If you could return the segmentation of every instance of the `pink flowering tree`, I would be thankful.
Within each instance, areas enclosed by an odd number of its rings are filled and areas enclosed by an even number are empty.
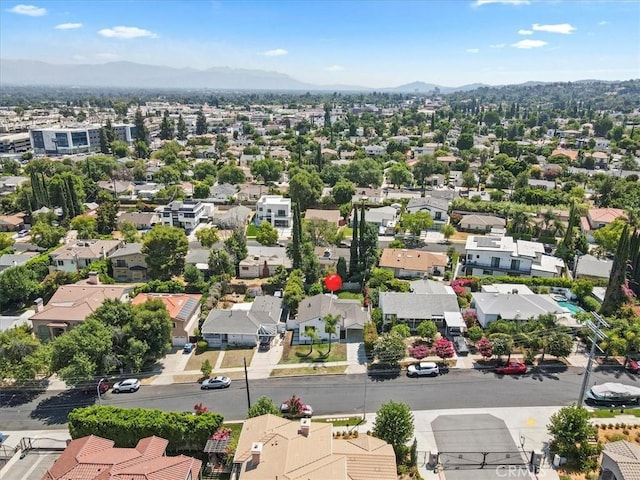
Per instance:
[[[429,356],[431,352],[429,348],[425,345],[420,344],[422,345],[417,345],[409,347],[408,351],[410,356],[418,360],[420,360]]]
[[[454,346],[452,342],[445,338],[441,338],[435,342],[434,349],[437,356],[444,360],[453,357],[455,353]]]
[[[491,341],[487,337],[483,337],[476,343],[476,347],[479,353],[485,358],[490,358],[493,354]]]

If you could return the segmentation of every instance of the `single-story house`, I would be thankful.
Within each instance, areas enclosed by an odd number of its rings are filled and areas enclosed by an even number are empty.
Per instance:
[[[619,218],[627,218],[625,211],[621,209],[613,208],[596,208],[587,210],[587,219],[591,230],[595,230],[610,224]]]
[[[338,261],[340,257],[344,258],[347,265],[349,264],[350,256],[350,252],[349,248],[325,247],[319,246],[314,248],[314,252],[319,261],[320,265],[325,269],[336,266]]]
[[[372,223],[377,226],[382,227],[394,226],[398,215],[398,212],[396,208],[389,206],[384,207],[372,208],[365,211],[365,222]],[[361,210],[358,210],[358,223],[360,220]],[[353,216],[351,219],[351,225],[353,222]]]
[[[0,231],[5,232],[18,231],[24,228],[24,214],[18,214],[16,215],[0,215]]]
[[[331,224],[338,226],[341,219],[341,215],[339,210],[326,210],[312,209],[308,209],[305,214],[305,220],[315,220],[326,221]]]
[[[260,199],[263,195],[267,194],[269,189],[264,185],[259,185],[251,183],[246,183],[239,186],[239,190],[237,194],[237,199],[241,202],[255,202]]]
[[[258,278],[269,277],[275,274],[277,267],[282,266],[286,269],[292,269],[292,262],[287,256],[284,248],[277,248],[278,252],[269,255],[257,254],[250,254],[239,263],[240,270],[239,278]]]
[[[448,262],[448,258],[446,254],[428,252],[420,250],[414,250],[390,248],[384,248],[379,263],[379,267],[392,270],[395,277],[411,277],[429,275],[443,275]]]
[[[415,329],[422,321],[434,321],[439,328],[445,328],[445,317],[447,313],[460,313],[457,297],[450,286],[443,286],[444,290],[440,291],[429,288],[430,292],[421,293],[413,292],[404,293],[396,292],[379,292],[379,305],[382,311],[383,323],[388,323],[394,318],[399,322],[406,323],[411,329]]]
[[[167,456],[166,451],[169,441],[161,437],[151,436],[139,440],[134,448],[115,448],[115,441],[93,435],[89,435],[69,441],[66,448],[52,466],[48,468],[43,477],[36,477],[45,480],[66,480],[71,479],[82,480],[127,479],[152,479],[193,480],[200,478],[202,461],[185,455]],[[37,465],[39,461],[32,464]]]
[[[502,229],[506,227],[506,219],[489,215],[483,215],[471,214],[462,216],[458,226],[458,230],[469,232],[485,232],[487,233],[496,228]]]
[[[112,265],[113,277],[116,281],[123,282],[140,282],[146,280],[148,267],[146,261],[146,255],[142,253],[142,243],[129,243],[111,253],[108,257]]]
[[[208,199],[214,202],[214,203],[218,202],[223,203],[228,202],[235,198],[238,191],[238,188],[234,185],[226,183],[215,185],[210,187],[209,195]]]
[[[124,223],[127,222],[134,224],[138,230],[150,230],[157,224],[161,223],[159,214],[156,212],[124,212],[117,217],[117,225],[120,229]]]
[[[556,187],[556,183],[553,181],[538,179],[528,179],[528,186],[535,189],[545,190],[554,190]]]
[[[237,228],[243,228],[248,223],[249,219],[253,213],[251,209],[241,205],[239,206],[235,206],[227,210],[221,210],[217,209],[212,215],[211,223],[216,226],[221,230],[233,230]]]
[[[127,181],[113,180],[106,181],[98,181],[97,183],[98,187],[111,193],[119,197],[124,194],[130,196],[134,193],[135,189],[135,185],[131,182]]]
[[[357,438],[334,440],[331,424],[313,422],[309,419],[291,420],[268,414],[249,419],[244,422],[234,457],[231,477],[235,480],[291,479],[320,480],[372,480],[395,480],[397,477],[394,451],[391,445],[380,439],[367,435],[361,435]]]
[[[364,202],[371,204],[372,203],[382,203],[384,199],[384,196],[381,188],[368,188],[356,187],[356,193],[352,197],[352,203],[357,204]]]
[[[427,196],[429,197],[414,198],[409,201],[406,208],[406,212],[411,213],[416,213],[420,211],[425,211],[429,213],[434,220],[434,228],[440,228],[441,226],[449,221],[448,210],[450,204],[450,200],[446,198],[442,198],[434,196]]]
[[[535,294],[493,293],[473,292],[472,297],[471,308],[475,309],[479,323],[483,328],[487,327],[489,323],[499,319],[512,320],[526,320],[538,317],[545,314],[562,314],[567,312],[549,295],[543,294]]]
[[[48,340],[56,337],[81,323],[104,303],[108,299],[117,299],[125,302],[129,300],[129,293],[135,288],[131,285],[103,285],[98,282],[97,275],[90,275],[88,282],[95,282],[89,283],[63,285],[58,288],[47,304],[43,306],[42,299],[37,299],[34,307],[36,312],[30,319],[33,326],[33,330],[41,340]]]
[[[26,264],[27,261],[39,254],[32,252],[25,252],[18,254],[5,254],[0,257],[0,272],[12,267],[22,266]]]
[[[574,276],[575,278],[598,279],[609,279],[610,274],[614,260],[606,259],[600,259],[588,254],[579,256],[576,258]]]
[[[361,341],[365,322],[371,320],[368,311],[363,308],[359,300],[332,298],[332,295],[319,294],[312,297],[303,299],[298,306],[298,313],[295,328],[297,335],[294,334],[294,342],[301,343],[310,343],[311,338],[305,334],[305,327],[314,327],[320,341],[329,341],[329,334],[325,332],[323,318],[330,314],[339,316],[337,328],[337,334],[332,337],[353,341]]]
[[[148,300],[152,300],[157,299],[162,301],[168,312],[172,322],[172,345],[175,347],[181,347],[188,343],[198,325],[201,308],[200,302],[202,295],[198,294],[178,294],[156,293],[141,293],[132,299],[132,304],[136,305],[144,303]]]
[[[640,478],[640,446],[634,443],[623,440],[603,444],[605,445],[602,454],[600,480],[632,480]]]
[[[227,310],[217,309],[211,310],[201,328],[203,339],[213,348],[218,348],[227,345],[255,347],[258,342],[272,343],[277,334],[282,311],[282,299],[270,296],[259,296],[251,303],[234,304],[232,308]]]

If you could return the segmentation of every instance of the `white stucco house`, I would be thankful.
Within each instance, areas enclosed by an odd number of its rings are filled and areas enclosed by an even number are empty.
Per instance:
[[[259,225],[264,221],[268,221],[274,228],[291,228],[293,224],[293,215],[291,199],[283,197],[279,195],[262,195],[256,205],[256,212],[254,218],[254,224]]]
[[[514,241],[513,237],[505,236],[468,236],[465,247],[466,253],[464,261],[465,275],[482,276],[506,276],[557,277],[562,275],[564,264],[561,259],[545,254],[543,243],[520,240]]]

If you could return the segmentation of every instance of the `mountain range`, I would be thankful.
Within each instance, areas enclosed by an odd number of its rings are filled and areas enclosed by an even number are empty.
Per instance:
[[[472,90],[486,85],[476,83],[457,87],[442,86],[418,81],[395,87],[376,89],[367,87],[348,85],[316,85],[303,82],[288,75],[272,71],[215,67],[204,70],[140,64],[131,62],[112,62],[101,64],[54,64],[32,60],[0,59],[0,86],[51,86],[186,89],[245,90],[362,91],[379,91],[403,93],[424,93],[433,91],[437,88],[442,93]]]

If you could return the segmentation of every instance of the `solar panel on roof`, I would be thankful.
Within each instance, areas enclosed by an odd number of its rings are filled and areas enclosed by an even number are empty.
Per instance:
[[[480,237],[476,238],[476,240],[478,247],[494,247],[499,245],[499,243],[498,239],[487,237]]]
[[[189,318],[192,312],[196,309],[198,302],[197,298],[189,297],[180,310],[176,318],[180,319],[185,320]]]

